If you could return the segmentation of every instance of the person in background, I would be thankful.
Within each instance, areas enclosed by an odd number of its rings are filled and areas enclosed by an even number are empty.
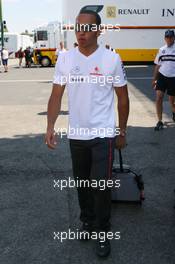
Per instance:
[[[61,40],[60,44],[60,48],[57,49],[55,54],[56,56],[56,60],[58,58],[60,54],[64,53],[66,50],[64,47],[64,44]]]
[[[37,60],[37,64],[40,65],[41,65],[42,58],[41,51],[40,50],[36,50],[35,53]]]
[[[17,56],[19,60],[19,67],[20,69],[22,65],[22,61],[24,57],[24,51],[23,53],[22,46],[17,53]]]
[[[158,121],[155,127],[155,131],[160,131],[158,130],[163,129],[162,115],[163,109],[163,98],[166,91],[169,97],[169,102],[171,107],[172,113],[172,118],[175,123],[175,34],[173,30],[167,30],[165,33],[165,39],[166,45],[160,48],[154,62],[156,64],[154,72],[153,80],[152,85],[153,87],[156,91],[156,109],[157,113]]]
[[[8,61],[9,55],[8,50],[4,47],[3,46],[1,53],[2,63],[4,67],[4,72],[8,72]]]
[[[114,52],[116,51],[114,49],[110,47],[111,46],[107,44],[106,43],[105,48],[110,50]]]
[[[76,41],[73,46],[74,46],[74,48],[78,47],[78,43]]]
[[[27,48],[26,48],[25,52],[24,50],[26,65],[26,67],[30,68],[31,66],[32,61],[32,57],[31,48],[29,47]]]
[[[111,50],[110,45],[106,44],[105,46],[107,50],[108,48],[110,51],[110,48]]]

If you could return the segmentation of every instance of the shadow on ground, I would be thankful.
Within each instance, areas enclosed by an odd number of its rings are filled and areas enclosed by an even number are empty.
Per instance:
[[[68,231],[69,228],[74,231],[79,227],[79,212],[76,189],[65,189],[61,191],[53,187],[53,181],[72,177],[70,155],[68,142],[66,138],[60,139],[56,151],[49,151],[43,142],[43,135],[32,135],[17,135],[12,139],[4,138],[0,139],[0,254],[0,264],[41,264],[70,263],[74,264],[87,263],[101,263],[102,261],[96,258],[93,248],[94,241],[82,242],[75,240],[62,243],[54,238],[54,232]],[[103,260],[103,263],[134,264],[173,264],[175,257],[174,247],[175,243],[175,219],[174,200],[175,174],[174,151],[175,141],[173,124],[168,124],[167,128],[160,132],[154,132],[153,128],[129,127],[128,134],[128,146],[123,154],[125,162],[131,165],[131,167],[143,174],[146,191],[146,200],[143,206],[124,204],[113,204],[112,211],[112,232],[121,231],[121,240],[112,240],[112,253],[108,260]]]

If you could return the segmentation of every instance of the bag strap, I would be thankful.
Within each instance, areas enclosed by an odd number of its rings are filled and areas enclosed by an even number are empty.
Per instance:
[[[124,172],[123,163],[123,161],[121,149],[119,149],[119,157],[120,171],[123,172]]]

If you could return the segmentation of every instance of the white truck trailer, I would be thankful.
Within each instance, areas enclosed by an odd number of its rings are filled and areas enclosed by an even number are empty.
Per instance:
[[[175,1],[173,0],[162,1],[156,0],[132,0],[128,1],[122,0],[103,0],[99,1],[85,0],[74,0],[76,1],[63,0],[63,25],[74,25],[76,16],[82,8],[94,10],[98,11],[102,19],[102,23],[105,25],[112,25],[114,29],[102,34],[99,40],[100,45],[104,45],[108,44],[121,55],[123,61],[146,62],[153,62],[156,52],[164,43],[164,32],[168,29],[175,29]],[[71,30],[64,32],[64,39],[66,46],[68,49],[73,47],[73,43],[76,42],[75,33]],[[115,29],[117,24],[120,26],[120,31]]]
[[[15,57],[15,53],[20,49],[21,46],[24,49],[26,49],[26,47],[33,47],[33,40],[30,36],[26,35],[23,35],[16,33],[5,32],[4,35],[4,46],[8,49],[10,56],[11,57]]]

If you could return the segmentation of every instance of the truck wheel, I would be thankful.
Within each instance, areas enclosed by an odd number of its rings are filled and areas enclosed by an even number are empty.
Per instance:
[[[51,65],[51,63],[50,59],[46,56],[44,57],[42,57],[41,62],[41,66],[43,67],[47,67]]]

